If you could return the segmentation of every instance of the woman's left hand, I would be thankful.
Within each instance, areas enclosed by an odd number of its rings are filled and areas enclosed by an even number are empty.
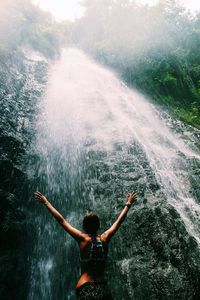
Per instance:
[[[126,204],[131,204],[136,200],[138,196],[138,192],[132,192],[134,193],[129,193],[127,196],[127,200]]]

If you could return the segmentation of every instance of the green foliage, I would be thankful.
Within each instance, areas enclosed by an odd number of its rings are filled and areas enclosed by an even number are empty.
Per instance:
[[[187,110],[181,107],[176,109],[175,110],[174,112],[175,116],[179,118],[179,119],[200,129],[200,124],[199,109],[196,102],[195,102],[191,104],[191,109],[189,110],[188,108]]]
[[[75,41],[85,50],[94,56],[102,62],[117,70],[128,84],[135,87],[147,95],[160,104],[164,104],[173,111],[180,119],[198,127],[200,123],[200,22],[200,15],[193,16],[175,1],[163,0],[156,6],[151,7],[137,4],[139,2],[126,0],[106,0],[102,1],[98,0],[92,1],[88,0],[84,2],[86,10],[85,15],[73,26],[73,36]]]
[[[32,4],[30,0],[7,0],[6,2],[2,1],[0,4],[1,17],[0,20],[0,54],[4,55],[17,50],[23,46],[27,46],[31,47],[36,50],[48,57],[53,57],[57,55],[60,47],[60,37],[59,30],[58,26],[49,13],[43,12],[38,8]]]
[[[0,2],[1,17],[0,22],[0,56],[2,57],[24,46],[30,47],[42,53],[47,57],[55,57],[63,44],[77,44],[103,63],[115,69],[130,86],[134,86],[159,104],[164,104],[181,119],[193,125],[198,127],[200,122],[200,15],[192,16],[175,1],[163,0],[156,6],[151,7],[137,4],[140,2],[128,0],[87,0],[83,1],[86,10],[85,15],[74,23],[66,22],[56,23],[50,14],[42,11],[31,3],[31,0],[9,0]]]

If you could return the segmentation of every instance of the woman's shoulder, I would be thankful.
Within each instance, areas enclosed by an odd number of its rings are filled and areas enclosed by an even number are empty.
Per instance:
[[[100,235],[100,239],[103,243],[108,244],[107,237],[106,233],[105,232]]]
[[[87,234],[83,232],[82,235],[82,239],[79,244],[80,248],[83,248],[88,245],[91,241],[91,237]]]

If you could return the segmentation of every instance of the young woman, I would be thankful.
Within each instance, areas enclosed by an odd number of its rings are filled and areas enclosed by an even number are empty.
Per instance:
[[[100,222],[99,218],[95,212],[91,212],[86,214],[83,220],[83,232],[78,230],[69,224],[67,220],[53,207],[44,195],[39,192],[35,192],[36,199],[45,205],[50,212],[57,220],[61,225],[77,242],[79,246],[80,250],[81,274],[76,286],[76,292],[78,300],[84,299],[93,300],[91,299],[107,300],[112,299],[112,297],[105,281],[103,277],[105,266],[108,250],[108,245],[112,237],[116,232],[125,218],[132,204],[137,197],[139,193],[135,192],[128,194],[126,201],[125,206],[117,219],[111,227],[102,234],[98,235],[97,233],[100,227]]]

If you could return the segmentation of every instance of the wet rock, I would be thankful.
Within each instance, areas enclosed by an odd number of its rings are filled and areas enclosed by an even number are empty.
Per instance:
[[[12,193],[21,188],[25,179],[25,174],[20,170],[14,166],[10,160],[0,160],[0,167],[1,171],[0,176],[1,184],[1,188],[7,191],[13,192]]]
[[[1,133],[0,138],[0,218],[0,242],[1,246],[0,253],[0,263],[1,267],[0,276],[0,299],[4,300],[11,299],[27,299],[28,288],[29,284],[30,268],[28,258],[32,251],[35,237],[35,229],[28,217],[30,213],[27,209],[28,191],[28,187],[29,183],[25,168],[28,148],[34,135],[34,123],[35,113],[37,108],[36,104],[44,88],[44,83],[36,82],[42,78],[46,78],[45,73],[47,68],[47,64],[43,62],[33,62],[27,60],[21,52],[15,52],[5,57],[0,56],[0,93],[1,109],[0,113],[1,119],[0,129]],[[36,78],[35,70],[44,74]]]
[[[24,152],[23,142],[11,136],[0,136],[0,157],[8,159],[8,160],[12,160],[15,164],[24,153],[25,151]]]

